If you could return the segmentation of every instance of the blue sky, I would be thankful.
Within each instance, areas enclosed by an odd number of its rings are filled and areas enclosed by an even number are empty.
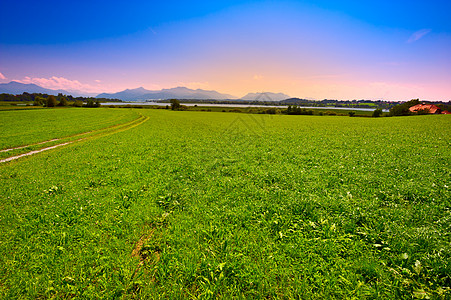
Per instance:
[[[248,92],[266,91],[287,93],[291,96],[315,98],[408,100],[412,98],[451,100],[451,22],[448,15],[451,10],[451,1],[277,1],[213,1],[209,2],[161,1],[1,1],[2,23],[0,27],[0,82],[13,80],[38,84],[50,88],[62,88],[90,93],[111,92],[142,86],[149,89],[167,88],[182,85],[194,88],[213,89],[241,97]]]

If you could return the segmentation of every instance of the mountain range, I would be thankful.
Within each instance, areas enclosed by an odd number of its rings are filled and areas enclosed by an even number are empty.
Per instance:
[[[261,93],[249,93],[245,96],[240,99],[243,100],[248,100],[253,101],[251,100],[258,101],[279,101],[291,98],[291,97],[287,95],[282,93],[277,93],[263,92]]]
[[[214,90],[192,89],[184,87],[179,87],[167,89],[155,90],[148,90],[140,87],[135,89],[127,89],[123,91],[115,93],[102,93],[97,95],[96,98],[119,99],[123,101],[143,101],[150,100],[173,99],[188,99],[211,100],[237,100],[238,98],[232,95],[220,93]],[[14,81],[10,81],[12,82],[0,84],[0,93],[17,94],[22,94],[23,92],[32,93],[39,93],[52,95],[56,95],[60,93],[67,95],[80,96],[94,96],[91,94],[85,94],[63,90],[56,90],[44,88],[35,84],[26,84]],[[276,93],[264,92],[262,93],[250,93],[238,100],[273,101],[278,101],[290,98],[290,96],[282,93]]]
[[[97,95],[97,98],[103,98],[120,99],[124,101],[139,101],[150,100],[173,99],[180,99],[219,100],[235,100],[239,98],[228,94],[223,94],[216,91],[212,91],[199,89],[194,90],[184,87],[178,87],[169,89],[165,89],[153,91],[145,89],[141,87],[134,89],[129,89],[113,94],[104,93]],[[280,93],[261,92],[263,93],[249,93],[238,100],[265,101],[278,101],[290,98],[287,94]]]
[[[124,101],[139,101],[150,100],[173,99],[202,99],[200,100],[213,99],[221,100],[230,99],[237,99],[234,96],[213,91],[198,89],[195,90],[184,87],[179,87],[167,89],[157,90],[147,90],[141,87],[134,89],[127,89],[123,91],[116,93],[108,94],[110,93],[103,93],[96,96],[98,98],[109,98],[120,99]]]
[[[51,95],[57,95],[60,93],[68,95],[73,93],[63,90],[59,90],[47,89],[42,87],[35,84],[26,84],[14,81],[12,81],[8,83],[4,83],[0,84],[0,93],[15,94],[21,94],[25,92],[30,93],[39,93]],[[78,95],[73,95],[76,96]]]

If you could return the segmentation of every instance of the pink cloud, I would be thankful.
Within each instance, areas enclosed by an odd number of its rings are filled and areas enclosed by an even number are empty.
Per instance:
[[[421,29],[421,30],[414,32],[410,37],[407,42],[410,43],[417,41],[426,35],[431,32],[431,29]]]
[[[53,76],[49,78],[31,78],[27,76],[22,80],[18,80],[19,82],[26,83],[32,83],[40,86],[45,88],[54,89],[61,89],[71,91],[79,91],[91,93],[92,92],[97,92],[101,89],[100,86],[94,86],[87,84],[82,83],[77,80],[71,80],[63,77],[59,77]]]
[[[7,79],[0,71],[0,79],[3,80]]]

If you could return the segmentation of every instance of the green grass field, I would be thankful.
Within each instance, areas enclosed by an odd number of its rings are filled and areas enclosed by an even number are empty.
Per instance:
[[[26,145],[41,142],[47,140],[69,136],[86,132],[96,130],[110,126],[127,122],[137,118],[138,112],[128,109],[117,110],[109,109],[98,110],[89,108],[58,108],[56,109],[36,109],[9,111],[0,111],[0,124],[1,132],[0,149]]]
[[[107,298],[199,298],[374,299],[451,298],[451,275],[450,131],[451,119],[448,115],[381,118],[356,118],[332,116],[291,116],[182,111],[113,109],[74,109],[1,111],[2,147],[33,143],[134,120],[141,114],[149,120],[119,130],[0,165],[0,298],[77,298],[84,299]]]

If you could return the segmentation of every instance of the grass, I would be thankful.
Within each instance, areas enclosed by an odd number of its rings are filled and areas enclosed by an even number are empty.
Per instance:
[[[449,116],[423,116],[403,118],[360,118],[317,116],[293,116],[139,110],[149,120],[131,129],[77,143],[1,165],[0,256],[0,297],[7,298],[250,298],[388,298],[407,299],[428,297],[445,299],[450,297],[450,234],[451,230],[450,185]],[[58,115],[62,129],[70,127],[72,110],[38,110],[53,116]],[[104,114],[130,112],[126,110],[98,109]],[[1,133],[15,130],[3,124]]]
[[[138,117],[137,111],[127,110],[119,110],[103,109],[99,110],[87,108],[58,108],[56,109],[37,109],[10,111],[0,111],[0,127],[2,130],[0,144],[0,149],[28,145],[44,141],[99,129],[118,124],[128,122]]]

